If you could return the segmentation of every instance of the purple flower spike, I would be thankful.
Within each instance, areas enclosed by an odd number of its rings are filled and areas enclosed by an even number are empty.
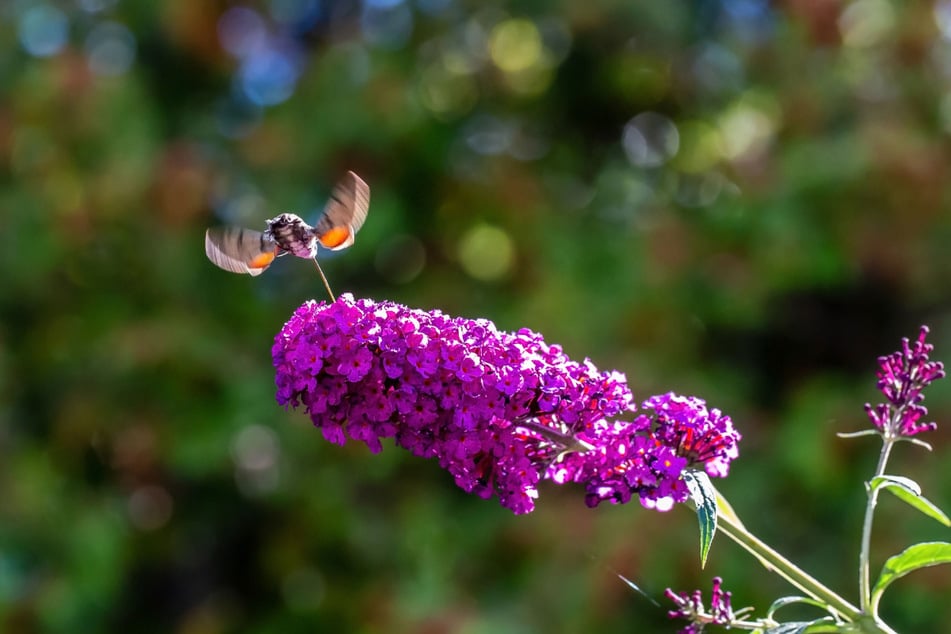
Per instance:
[[[649,398],[643,404],[644,409],[653,410],[654,414],[642,414],[624,428],[605,431],[600,438],[607,459],[603,462],[604,469],[583,479],[588,489],[587,502],[590,507],[606,500],[616,503],[626,503],[633,492],[639,495],[642,506],[665,512],[690,497],[682,476],[687,468],[703,469],[712,477],[726,477],[731,460],[738,456],[738,443],[741,438],[729,418],[716,409],[709,410],[702,399],[669,393]],[[582,454],[575,459],[590,462],[590,456]]]
[[[738,443],[741,437],[735,429],[729,416],[724,415],[717,409],[707,409],[705,401],[695,397],[682,397],[672,393],[652,397],[643,403],[643,408],[654,410],[655,437],[664,445],[676,448],[677,455],[687,459],[690,467],[703,468],[711,477],[725,477],[728,473],[729,463],[738,456]]]
[[[888,401],[874,406],[866,402],[865,409],[874,426],[888,439],[907,437],[936,429],[937,425],[933,422],[920,422],[928,410],[921,404],[924,399],[923,389],[936,380],[946,376],[942,362],[931,362],[928,355],[933,351],[933,344],[924,343],[930,329],[922,325],[917,339],[912,344],[907,337],[902,339],[902,349],[878,359],[879,366],[877,386]]]
[[[577,482],[586,486],[586,503],[592,507],[605,500],[622,504],[637,496],[645,506],[665,511],[688,496],[682,476],[686,468],[702,468],[715,477],[725,475],[739,439],[728,417],[707,408],[703,400],[667,394],[649,399],[643,406],[655,412],[630,422],[610,420],[634,412],[633,397],[621,373],[599,371],[592,363],[572,361],[559,346],[546,344],[540,335],[526,329],[504,334],[488,321],[449,317],[438,311],[422,311],[388,302],[357,300],[347,293],[331,304],[306,302],[277,335],[272,351],[279,404],[304,408],[328,441],[342,444],[348,439],[362,441],[374,452],[380,451],[385,437],[417,456],[436,459],[462,489],[486,498],[496,495],[503,506],[518,514],[533,511],[539,481],[546,478],[558,483]]]
[[[664,594],[677,605],[676,609],[668,612],[669,618],[690,620],[690,624],[680,630],[680,634],[699,634],[703,632],[706,625],[711,624],[728,626],[734,622],[736,618],[731,605],[731,593],[722,590],[722,580],[719,576],[712,580],[712,592],[709,612],[704,608],[701,590],[696,590],[692,593],[676,593],[669,587]]]

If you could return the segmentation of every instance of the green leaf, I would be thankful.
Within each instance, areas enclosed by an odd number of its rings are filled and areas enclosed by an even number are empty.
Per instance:
[[[894,486],[908,491],[917,496],[921,496],[921,489],[917,482],[907,477],[890,475],[885,475],[877,476],[871,480],[870,484],[873,490],[889,486]]]
[[[872,489],[886,488],[898,498],[928,516],[947,526],[951,527],[951,519],[937,506],[922,496],[920,486],[913,480],[901,476],[883,475],[872,479],[870,483]]]
[[[839,632],[838,626],[832,622],[831,617],[826,617],[813,621],[784,623],[764,630],[764,634],[814,634]]]
[[[784,624],[765,630],[764,634],[853,634],[880,633],[891,630],[884,628],[875,619],[863,617],[854,622],[834,622],[830,616],[808,622],[793,622]]]
[[[798,596],[788,596],[779,598],[772,603],[767,613],[767,617],[775,621],[774,614],[780,609],[789,605],[798,604],[805,604],[814,606],[826,611],[830,611],[829,606],[825,603],[808,597]]]
[[[701,567],[704,567],[716,531],[717,521],[717,492],[706,473],[699,471],[687,471],[684,475],[684,479],[696,508],[700,532],[700,545]]]
[[[887,560],[871,594],[871,613],[876,614],[879,601],[885,589],[895,580],[909,573],[919,569],[945,563],[951,563],[951,543],[943,542],[928,542],[914,545]]]

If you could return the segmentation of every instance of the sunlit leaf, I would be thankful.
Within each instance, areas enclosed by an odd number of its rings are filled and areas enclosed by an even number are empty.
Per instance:
[[[951,543],[943,542],[929,542],[914,545],[887,560],[871,594],[872,613],[877,613],[877,606],[884,591],[893,581],[918,569],[951,562]]]
[[[771,628],[764,629],[764,634],[812,634],[842,632],[839,625],[832,622],[830,618],[826,617],[815,621],[797,622],[784,623]]]
[[[920,487],[914,480],[900,476],[885,475],[874,478],[870,483],[872,489],[886,488],[898,498],[924,514],[936,520],[946,526],[951,526],[951,519],[939,508],[927,499],[922,496]]]
[[[684,478],[696,507],[700,532],[700,549],[701,567],[704,566],[716,531],[717,521],[717,493],[706,473],[697,471],[689,471],[685,473]]]
[[[779,609],[796,604],[805,604],[814,606],[829,612],[829,606],[822,602],[808,597],[798,596],[788,596],[779,598],[772,603],[767,613],[767,617],[775,620],[774,615]]]

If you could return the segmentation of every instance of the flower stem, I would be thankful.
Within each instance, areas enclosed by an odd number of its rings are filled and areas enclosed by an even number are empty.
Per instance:
[[[859,623],[860,631],[867,632],[877,632],[883,634],[896,634],[893,630],[879,621],[870,622],[862,611],[787,559],[748,531],[725,499],[718,492],[718,522],[721,532],[752,554],[768,569],[777,573],[791,584],[812,598],[822,602],[847,621]]]
[[[870,600],[870,547],[872,527],[875,509],[880,488],[873,488],[867,484],[868,489],[867,493],[868,497],[863,525],[859,566],[860,606],[863,612],[869,610]],[[889,436],[885,436],[878,462],[873,478],[883,475],[892,448],[895,440]]]
[[[561,453],[572,451],[589,451],[594,448],[592,445],[580,439],[570,435],[561,433],[550,427],[543,425],[532,419],[529,418],[519,419],[515,426],[529,430],[541,436],[559,447]]]

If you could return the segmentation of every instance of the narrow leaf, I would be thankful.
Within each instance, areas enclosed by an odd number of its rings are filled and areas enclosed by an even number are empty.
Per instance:
[[[815,621],[801,622],[794,622],[784,623],[764,630],[764,634],[810,634],[829,633],[840,632],[839,628],[827,617]]]
[[[701,568],[704,567],[716,530],[717,522],[717,508],[716,499],[717,493],[706,473],[699,471],[687,471],[684,475],[684,479],[696,508],[698,518],[700,534],[700,546]]]
[[[920,486],[913,480],[901,476],[883,475],[871,480],[870,484],[873,489],[885,488],[898,498],[919,511],[946,526],[951,527],[951,519],[939,508],[933,503],[922,496]]]
[[[877,613],[878,604],[885,589],[895,580],[909,573],[922,568],[951,562],[951,543],[943,542],[928,542],[914,545],[887,560],[872,592],[871,599],[872,614]]]
[[[817,607],[825,611],[831,611],[829,607],[826,603],[808,597],[798,596],[789,596],[779,598],[773,602],[767,612],[767,617],[771,619],[775,620],[774,615],[780,609],[787,606],[795,604],[805,604]]]
[[[877,476],[871,480],[871,485],[874,490],[883,486],[896,486],[907,490],[915,495],[921,495],[921,489],[917,482],[909,478],[902,476],[886,475]]]

